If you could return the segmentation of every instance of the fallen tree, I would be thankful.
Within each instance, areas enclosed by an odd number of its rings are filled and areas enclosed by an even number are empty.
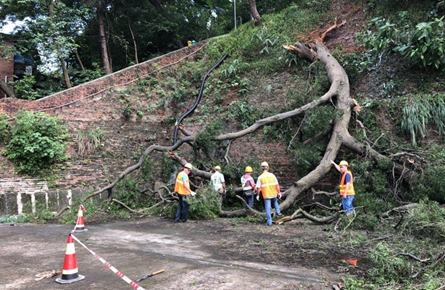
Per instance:
[[[284,45],[284,49],[312,62],[319,62],[323,63],[331,85],[326,93],[313,101],[293,110],[268,117],[257,121],[249,127],[237,132],[222,134],[213,138],[217,141],[233,140],[252,133],[269,124],[282,121],[301,114],[318,106],[328,103],[332,104],[338,112],[333,121],[331,136],[319,165],[305,176],[294,182],[292,186],[284,192],[285,200],[279,205],[284,212],[293,206],[300,194],[310,189],[320,181],[331,169],[330,161],[335,159],[342,145],[360,155],[368,155],[377,162],[384,162],[388,164],[392,162],[390,158],[379,153],[367,144],[360,142],[349,133],[348,129],[352,111],[360,111],[361,107],[350,95],[349,79],[344,69],[330,53],[323,41],[327,33],[342,26],[344,22],[340,25],[335,24],[314,39],[304,44],[298,42],[294,45]],[[154,151],[168,152],[170,158],[175,160],[183,166],[188,161],[177,155],[175,151],[185,143],[195,142],[198,135],[187,130],[179,124],[180,131],[185,135],[172,146],[151,145],[144,152],[137,163],[124,170],[113,182],[84,198],[83,202],[103,192],[108,192],[108,198],[112,200],[112,188],[127,175],[140,168],[145,159]],[[251,211],[240,210],[229,212],[221,212],[220,217],[246,216],[253,213]],[[192,171],[193,175],[209,179],[212,173],[194,168]],[[398,171],[402,171],[404,166],[396,165]],[[327,217],[325,222],[332,221],[332,217]],[[58,215],[66,209],[62,209]]]

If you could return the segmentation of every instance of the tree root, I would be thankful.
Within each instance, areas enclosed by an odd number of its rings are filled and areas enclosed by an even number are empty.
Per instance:
[[[316,217],[310,214],[303,210],[303,209],[300,208],[294,212],[291,216],[287,216],[280,219],[274,222],[276,224],[282,224],[285,222],[290,221],[297,218],[304,217],[310,220],[315,223],[324,224],[332,222],[334,219],[338,218],[339,212],[337,212],[333,215],[321,218]]]
[[[235,195],[235,197],[239,199],[246,205],[246,209],[232,211],[228,212],[226,211],[222,211],[219,213],[219,217],[229,218],[236,217],[258,216],[261,216],[265,214],[252,208],[245,202],[244,198],[238,195]]]
[[[121,205],[133,213],[140,214],[143,216],[144,216],[148,215],[143,212],[151,210],[157,207],[166,203],[173,202],[172,200],[164,200],[157,203],[148,208],[146,208],[135,210],[132,209],[128,206],[122,202],[114,198],[113,198],[111,202],[111,203],[115,202]]]

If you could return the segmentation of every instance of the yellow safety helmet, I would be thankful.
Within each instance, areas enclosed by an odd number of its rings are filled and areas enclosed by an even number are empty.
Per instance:
[[[220,166],[216,166],[215,165],[214,170],[221,170],[221,167]]]
[[[184,166],[184,168],[186,168],[190,170],[194,169],[193,168],[192,164],[188,163],[187,162]]]
[[[262,162],[261,165],[261,167],[265,167],[269,168],[269,164],[266,162]]]
[[[339,166],[344,166],[342,165],[346,166],[349,166],[348,162],[344,160],[342,160],[339,164]]]
[[[245,172],[249,173],[253,172],[253,170],[251,166],[247,166],[245,169]]]

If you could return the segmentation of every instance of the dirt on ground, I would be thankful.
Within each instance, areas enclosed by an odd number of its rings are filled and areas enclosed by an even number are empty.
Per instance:
[[[87,231],[73,234],[83,245],[75,241],[78,269],[78,274],[85,276],[84,280],[63,285],[55,282],[56,277],[45,278],[37,281],[36,275],[50,271],[63,269],[67,237],[73,227],[69,225],[51,224],[0,224],[0,238],[2,245],[0,271],[7,274],[0,278],[1,289],[131,289],[129,285],[102,264],[99,258],[103,259],[133,281],[163,268],[163,273],[139,282],[143,289],[245,289],[332,289],[332,286],[340,284],[345,274],[361,275],[371,266],[366,259],[366,255],[361,248],[345,244],[331,226],[314,224],[306,220],[294,220],[281,225],[266,226],[265,222],[249,222],[239,219],[216,219],[204,221],[191,220],[186,223],[175,223],[171,218],[151,217],[125,221],[85,224]],[[84,246],[92,250],[95,254],[90,253]]]

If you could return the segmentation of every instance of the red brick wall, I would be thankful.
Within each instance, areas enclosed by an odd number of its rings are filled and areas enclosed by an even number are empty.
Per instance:
[[[199,43],[194,46],[188,47],[149,61],[128,68],[90,82],[35,101],[0,99],[0,110],[13,116],[16,111],[24,108],[36,111],[44,111],[59,116],[68,125],[72,139],[68,149],[69,160],[55,172],[59,177],[55,182],[57,187],[63,189],[102,188],[110,183],[129,166],[134,165],[145,149],[152,144],[171,145],[174,128],[170,125],[166,127],[161,120],[166,119],[172,115],[177,116],[182,112],[173,112],[175,106],[166,106],[156,115],[145,115],[140,118],[136,116],[128,121],[123,118],[123,110],[127,104],[121,103],[118,94],[112,93],[124,89],[128,85],[159,68],[167,67],[189,57],[194,57],[194,52],[200,49],[204,43]],[[286,154],[287,144],[251,143],[257,138],[250,135],[232,143],[230,157],[235,164],[244,158],[243,154],[253,154],[258,157],[258,163],[251,166],[258,166],[261,161],[268,161],[283,187],[290,187],[298,175],[293,166],[289,166],[292,162]],[[84,131],[92,128],[97,128],[104,133],[103,142],[98,150],[87,156],[78,156],[76,149],[77,145],[75,138],[78,131]],[[13,166],[4,157],[0,155],[0,177],[5,178],[17,178]],[[137,106],[148,108],[152,100],[139,99]],[[203,124],[195,124],[195,128],[187,127],[188,130],[198,132]],[[190,148],[186,144],[180,153],[186,155]],[[160,153],[155,153],[150,157],[154,160],[160,160]],[[195,100],[191,98],[191,106]],[[185,121],[186,126],[192,126]]]
[[[17,111],[23,109],[37,111],[43,111],[61,118],[69,128],[72,141],[69,145],[68,152],[69,160],[55,172],[60,177],[54,183],[62,189],[101,188],[110,183],[129,166],[135,164],[143,151],[150,145],[154,143],[171,145],[171,140],[165,139],[173,134],[173,128],[166,129],[154,116],[145,115],[141,117],[135,116],[129,120],[125,120],[123,113],[126,104],[120,102],[119,95],[114,92],[125,89],[127,85],[132,84],[141,78],[162,68],[166,68],[190,57],[195,57],[195,52],[205,46],[205,41],[197,44],[122,70],[95,80],[49,96],[35,101],[19,100],[7,98],[0,99],[0,112],[6,113],[12,117]],[[75,138],[78,131],[83,131],[93,128],[97,128],[104,133],[103,142],[98,150],[87,156],[79,156],[76,149],[78,144]],[[0,154],[0,177],[5,178],[15,178],[19,177],[14,171],[12,164]],[[150,104],[150,100],[139,99],[137,105],[146,109]],[[163,108],[163,119],[171,114],[168,108]]]
[[[4,81],[6,82],[13,81],[14,63],[14,59],[13,55],[7,59],[0,57],[0,78]],[[5,97],[5,93],[0,89],[0,98],[4,98]],[[6,45],[13,46],[13,42],[6,42]]]

